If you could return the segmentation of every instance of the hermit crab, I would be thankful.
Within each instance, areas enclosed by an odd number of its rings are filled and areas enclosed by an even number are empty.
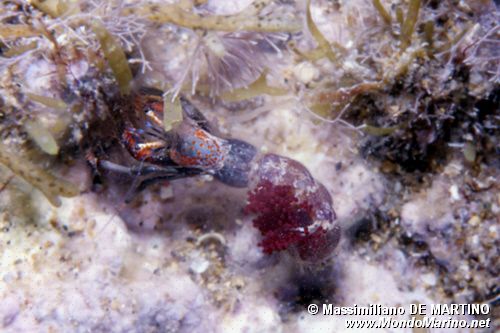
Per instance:
[[[134,167],[127,167],[105,160],[97,160],[97,167],[116,172],[125,173],[133,176],[138,179],[137,191],[142,190],[148,185],[160,180],[172,180],[206,174],[211,175],[225,184],[236,187],[246,187],[248,183],[248,176],[250,169],[250,164],[256,153],[255,147],[241,140],[221,138],[215,134],[215,130],[199,110],[194,107],[186,98],[180,98],[183,113],[182,122],[169,131],[165,131],[163,121],[163,103],[162,92],[154,89],[142,89],[141,93],[132,97],[133,112],[119,112],[120,121],[118,126],[121,143],[134,159],[141,163]]]
[[[105,160],[99,160],[96,166],[111,171],[129,174],[138,180],[135,190],[139,191],[151,184],[161,180],[173,180],[202,175],[211,175],[217,180],[231,187],[249,188],[248,201],[244,213],[254,217],[253,224],[262,233],[262,240],[259,244],[266,254],[285,250],[303,260],[312,261],[322,260],[328,257],[339,242],[340,230],[335,221],[336,216],[332,204],[332,199],[328,191],[322,184],[315,180],[305,166],[295,160],[274,154],[262,154],[252,145],[242,140],[221,137],[203,115],[188,99],[181,97],[182,121],[166,132],[163,121],[165,104],[161,91],[149,89],[143,90],[132,98],[133,114],[121,114],[120,142],[133,158],[139,162],[137,166],[128,167]]]

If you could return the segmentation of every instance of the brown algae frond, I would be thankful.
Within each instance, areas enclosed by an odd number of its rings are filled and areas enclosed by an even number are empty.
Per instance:
[[[125,54],[122,48],[114,36],[110,34],[108,30],[98,21],[94,21],[91,25],[94,32],[99,41],[103,53],[118,83],[118,85],[122,94],[128,94],[130,91],[130,83],[132,80],[132,74]]]
[[[187,11],[179,5],[173,4],[145,4],[138,7],[124,9],[124,15],[137,15],[145,17],[150,20],[159,23],[170,23],[184,28],[232,32],[237,31],[268,32],[298,32],[301,28],[301,24],[293,18],[284,18],[256,16],[250,16],[245,13],[227,16],[216,15],[210,16],[201,16],[191,12]]]
[[[317,94],[311,97],[311,101],[316,101],[315,108],[321,109],[321,105],[343,104],[347,104],[357,96],[363,94],[375,92],[383,88],[384,86],[383,82],[364,82],[348,88],[341,88],[335,91],[324,91]]]
[[[246,99],[250,99],[261,95],[278,96],[282,96],[288,93],[287,89],[270,86],[267,84],[266,77],[266,72],[264,71],[258,79],[247,87],[233,90],[232,91],[223,93],[221,96],[222,99],[229,102],[241,101]]]
[[[373,0],[373,4],[383,19],[386,24],[391,25],[392,19],[389,13],[388,13],[383,5],[380,0]]]
[[[26,93],[26,96],[32,101],[36,102],[53,109],[62,111],[67,110],[68,106],[64,101],[58,98],[54,98],[36,94],[32,93]]]
[[[36,8],[54,18],[69,14],[74,13],[78,11],[78,6],[77,8],[78,0],[30,0],[29,2]]]
[[[306,1],[306,7],[305,9],[307,28],[317,45],[315,49],[308,51],[302,51],[297,48],[294,41],[289,43],[289,47],[297,54],[302,58],[312,62],[314,62],[324,58],[326,58],[332,62],[336,61],[339,53],[345,49],[337,43],[330,43],[324,36],[317,26],[312,17],[311,10],[311,0]]]
[[[176,98],[172,101],[170,94],[164,94],[163,99],[164,106],[163,107],[163,125],[165,131],[169,131],[175,128],[182,123],[183,117],[183,112],[180,100]]]
[[[411,44],[411,39],[418,19],[421,2],[421,0],[411,0],[408,8],[406,17],[403,24],[401,28],[401,49],[404,50]]]
[[[0,142],[0,163],[1,163],[8,168],[16,175],[22,178],[34,187],[42,192],[52,205],[58,207],[62,204],[58,196],[65,197],[73,197],[79,195],[79,189],[71,183],[56,177],[32,163],[29,159],[20,156],[19,152],[13,153],[7,146]]]
[[[40,33],[31,26],[18,24],[0,24],[0,38],[5,39],[9,39],[25,37],[32,37],[36,36]]]
[[[51,133],[42,125],[34,121],[28,120],[24,123],[24,127],[26,131],[36,144],[38,145],[41,150],[50,155],[57,155],[59,151],[59,147],[56,141]]]

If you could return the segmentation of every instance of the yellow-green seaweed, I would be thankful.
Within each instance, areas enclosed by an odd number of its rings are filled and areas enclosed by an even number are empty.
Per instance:
[[[13,152],[4,144],[0,142],[0,162],[9,169],[17,176],[22,178],[34,187],[41,191],[53,206],[59,207],[61,203],[59,196],[66,197],[73,197],[79,194],[79,190],[74,184],[58,178],[32,163],[28,158],[23,158],[19,152],[20,151]]]
[[[247,87],[243,88],[236,89],[222,94],[221,97],[224,100],[232,102],[253,98],[257,96],[265,94],[272,96],[281,96],[287,94],[288,91],[285,89],[276,87],[268,86],[266,78],[266,72],[264,71],[259,78]]]
[[[56,141],[50,131],[41,124],[35,121],[26,121],[24,124],[24,128],[29,135],[32,140],[38,145],[41,150],[50,155],[57,155],[59,151],[59,147]]]
[[[181,123],[183,119],[183,113],[181,104],[178,98],[172,101],[170,94],[165,94],[163,98],[164,103],[163,112],[163,122],[164,128],[167,132],[171,130]]]
[[[14,46],[5,50],[2,54],[3,57],[8,58],[13,58],[23,54],[28,51],[33,50],[37,48],[38,44],[36,41],[34,41],[27,44],[20,45],[18,46]]]
[[[32,37],[40,35],[40,32],[32,27],[27,25],[17,24],[0,24],[0,39],[13,39],[25,37]]]
[[[469,23],[458,33],[448,42],[442,45],[436,49],[436,53],[441,53],[445,52],[449,50],[460,41],[471,28],[472,24]]]
[[[404,13],[402,8],[398,6],[396,9],[396,20],[398,23],[400,27],[402,27],[404,23]]]
[[[93,21],[91,27],[98,39],[105,57],[117,81],[121,94],[128,94],[130,91],[130,83],[132,80],[133,76],[126,57],[125,53],[119,43],[113,35],[109,33],[107,29],[98,21]]]
[[[314,61],[324,57],[327,57],[331,61],[335,61],[337,57],[333,51],[331,46],[329,42],[323,35],[316,25],[312,17],[310,9],[310,0],[308,0],[307,5],[307,24],[312,36],[313,36],[319,47],[311,51],[304,53],[306,59]]]
[[[417,21],[421,3],[421,0],[411,0],[409,4],[408,10],[405,19],[401,28],[401,49],[404,50],[411,44],[411,40],[415,27]]]
[[[26,93],[26,95],[29,99],[33,101],[44,105],[53,109],[60,110],[66,110],[68,106],[65,102],[60,99],[45,96],[31,93]]]
[[[433,43],[434,35],[434,30],[435,26],[434,25],[434,21],[427,21],[424,26],[424,31],[425,41],[427,42],[428,46],[427,46],[429,50],[432,50],[433,49],[434,41]]]
[[[463,148],[463,152],[465,159],[469,162],[473,163],[476,159],[477,151],[476,153],[476,148],[473,143],[469,142],[466,142]]]
[[[357,95],[378,90],[384,87],[383,82],[364,82],[349,88],[344,88],[333,91],[327,91],[319,93],[313,97],[319,104],[334,103],[344,104],[348,102]]]
[[[400,126],[384,127],[378,127],[370,125],[364,125],[361,129],[362,129],[362,131],[368,134],[375,136],[384,136],[389,135],[395,132],[399,127]]]
[[[390,25],[392,21],[392,19],[390,15],[386,10],[380,1],[381,0],[373,0],[373,4],[376,9],[379,13],[386,24]]]
[[[50,16],[55,18],[70,13],[74,13],[78,11],[77,0],[30,0],[29,2],[35,7],[46,14]]]
[[[223,15],[202,16],[185,10],[177,4],[147,4],[138,7],[126,8],[123,12],[124,15],[136,15],[143,16],[152,21],[160,23],[170,23],[184,28],[223,31],[227,31],[231,32],[236,31],[273,32],[295,32],[300,31],[301,27],[300,21],[293,18],[286,19],[274,17],[254,16],[250,16],[245,11],[241,14],[222,16]]]

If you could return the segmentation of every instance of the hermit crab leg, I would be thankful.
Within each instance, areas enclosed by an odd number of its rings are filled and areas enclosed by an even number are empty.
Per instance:
[[[133,176],[145,176],[153,174],[157,175],[161,175],[163,177],[172,177],[177,178],[180,174],[179,168],[171,167],[165,167],[149,165],[136,167],[128,167],[105,160],[99,160],[98,165],[104,169],[113,172],[125,174]]]
[[[131,176],[136,177],[132,183],[130,190],[127,193],[125,197],[125,202],[127,203],[131,202],[135,195],[140,192],[148,186],[158,182],[159,181],[170,181],[183,178],[190,177],[203,173],[201,170],[170,166],[166,167],[150,165],[143,165],[132,167],[128,167],[105,160],[98,160],[98,166],[106,170]]]
[[[176,175],[170,175],[160,176],[156,175],[153,177],[142,180],[137,186],[130,191],[129,195],[126,196],[125,201],[127,204],[132,200],[135,195],[143,190],[150,185],[154,184],[160,181],[170,181],[183,178],[190,177],[197,175],[202,174],[202,172],[198,170],[192,170],[192,169],[185,172],[179,173]]]

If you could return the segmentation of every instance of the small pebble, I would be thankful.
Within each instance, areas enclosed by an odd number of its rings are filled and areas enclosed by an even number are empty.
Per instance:
[[[472,226],[478,226],[480,224],[481,220],[477,215],[474,215],[469,219],[468,224]]]
[[[210,265],[210,263],[205,259],[201,257],[197,257],[199,258],[194,258],[190,265],[190,270],[195,273],[197,274],[201,274],[205,272],[208,268]]]
[[[460,200],[460,196],[459,192],[458,187],[457,185],[453,185],[449,188],[449,192],[453,201],[457,201]]]

